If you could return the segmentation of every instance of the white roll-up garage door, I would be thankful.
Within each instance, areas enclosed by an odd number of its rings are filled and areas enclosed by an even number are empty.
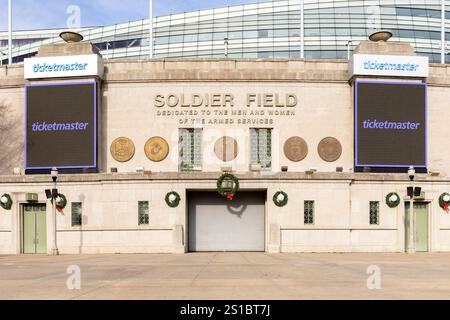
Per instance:
[[[217,192],[191,192],[188,197],[189,205],[189,223],[188,227],[189,251],[265,251],[265,193],[259,192],[238,192],[232,201],[220,196]]]

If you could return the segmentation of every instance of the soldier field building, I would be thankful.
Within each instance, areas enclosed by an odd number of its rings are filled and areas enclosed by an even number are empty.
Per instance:
[[[417,55],[410,43],[387,41],[387,34],[382,32],[359,44],[349,60],[215,58],[211,59],[130,59],[104,60],[89,41],[42,45],[37,55],[25,63],[0,67],[0,162],[0,254],[52,253],[57,248],[60,254],[99,253],[181,253],[203,251],[319,252],[433,252],[450,251],[450,166],[449,129],[450,65],[430,63],[428,57]],[[56,194],[51,172],[56,167]],[[414,215],[408,209],[413,201]]]

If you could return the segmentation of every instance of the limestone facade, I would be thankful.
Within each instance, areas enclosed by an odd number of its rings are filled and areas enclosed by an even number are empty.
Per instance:
[[[265,245],[267,252],[405,252],[405,214],[406,188],[409,184],[408,174],[354,173],[353,87],[348,78],[348,62],[340,60],[237,60],[233,59],[213,60],[168,60],[121,60],[105,61],[105,79],[69,79],[99,81],[99,174],[62,174],[58,179],[58,188],[68,199],[68,206],[57,218],[59,251],[64,254],[87,253],[146,253],[157,252],[182,253],[187,251],[187,193],[199,190],[213,191],[224,166],[232,170],[240,180],[241,191],[255,190],[267,193]],[[50,254],[52,236],[51,205],[45,196],[44,190],[52,187],[49,175],[23,175],[24,83],[22,65],[0,67],[0,104],[8,106],[7,121],[16,122],[7,133],[9,144],[2,147],[12,156],[0,166],[0,196],[5,193],[12,195],[13,205],[11,210],[0,209],[0,254],[20,254],[22,250],[21,205],[26,203],[26,193],[38,193],[40,203],[47,203],[47,247]],[[429,251],[450,251],[450,216],[439,207],[438,198],[442,193],[450,191],[450,149],[446,147],[449,129],[450,66],[431,64],[428,82],[428,174],[417,174],[415,183],[421,186],[426,197],[420,201],[429,203]],[[178,164],[179,128],[202,128],[202,166],[193,172],[180,172]],[[250,128],[273,128],[271,170],[256,172],[250,170]],[[117,137],[127,137],[133,141],[136,151],[132,159],[125,163],[116,162],[110,152],[110,145]],[[167,158],[160,162],[152,162],[145,156],[144,145],[153,136],[162,137],[168,142],[170,150]],[[283,151],[284,142],[295,135],[303,138],[308,146],[308,155],[300,162],[289,161]],[[215,142],[223,136],[234,137],[239,149],[235,161],[223,162],[214,153]],[[328,163],[319,156],[318,145],[326,137],[335,137],[342,145],[342,153],[338,160]],[[83,226],[71,227],[71,202],[83,202]],[[303,204],[305,200],[315,200],[315,224],[304,225]],[[150,220],[148,225],[138,226],[138,201],[149,201]],[[379,225],[369,225],[369,201],[380,201]],[[178,208],[169,208],[163,199],[168,191],[176,191],[182,196]],[[272,195],[280,189],[289,195],[288,205],[280,209],[272,201]],[[384,201],[389,192],[397,192],[403,200],[397,208],[389,208]],[[33,82],[62,82],[68,79],[33,80]],[[281,167],[287,167],[287,172],[281,172]],[[56,48],[41,51],[55,52]],[[136,168],[145,170],[137,174]],[[77,54],[84,52],[77,47]]]

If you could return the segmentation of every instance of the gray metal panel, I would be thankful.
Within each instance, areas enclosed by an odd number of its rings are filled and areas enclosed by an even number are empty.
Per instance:
[[[226,199],[217,194],[217,192],[197,192],[189,194],[189,251],[265,251],[265,194],[260,192],[238,192],[232,201]]]

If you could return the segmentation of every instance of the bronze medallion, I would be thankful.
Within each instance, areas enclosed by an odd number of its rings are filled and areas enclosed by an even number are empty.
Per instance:
[[[121,162],[126,162],[132,159],[135,153],[135,147],[133,142],[128,138],[124,137],[120,137],[113,141],[110,148],[110,152],[112,156],[116,161]]]
[[[284,153],[285,155],[290,161],[297,162],[301,161],[306,158],[306,157],[308,153],[308,148],[307,144],[303,138],[295,136],[290,138],[285,142],[284,147]]]
[[[221,160],[225,162],[234,160],[237,157],[238,153],[238,144],[236,140],[230,137],[225,136],[219,139],[218,139],[216,143],[215,144],[214,151],[217,157]]]
[[[318,152],[320,157],[325,161],[329,162],[333,162],[339,159],[342,153],[342,147],[340,142],[335,138],[331,137],[327,137],[320,142],[318,146]]]
[[[147,142],[144,149],[146,155],[148,159],[155,162],[159,162],[165,160],[169,153],[169,146],[166,140],[161,137],[151,137]]]

